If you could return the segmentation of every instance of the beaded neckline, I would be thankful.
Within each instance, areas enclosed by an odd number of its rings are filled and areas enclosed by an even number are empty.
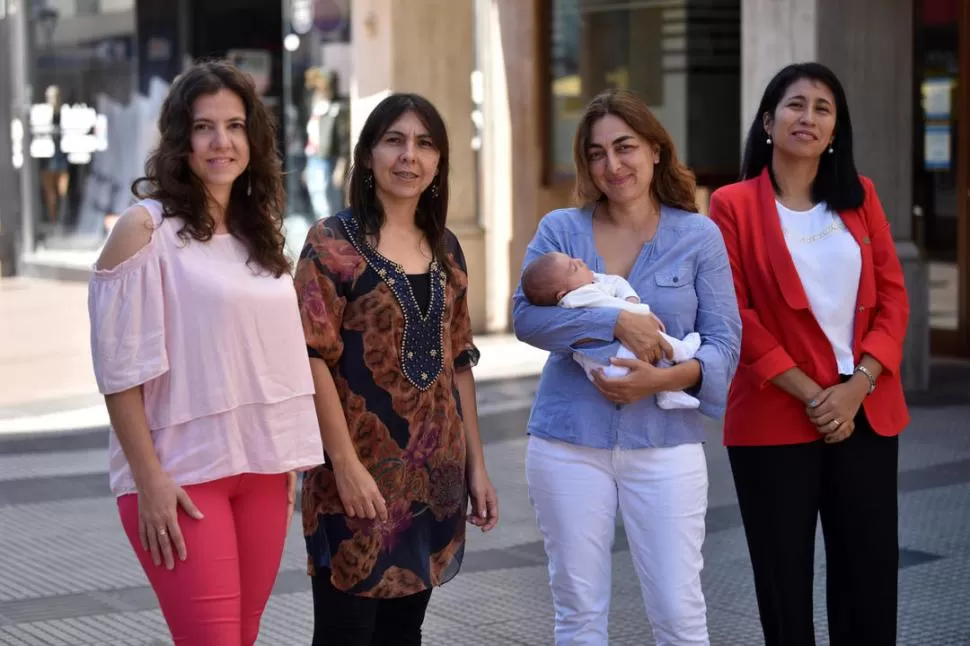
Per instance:
[[[400,351],[400,361],[404,377],[419,390],[427,390],[435,381],[443,369],[443,322],[446,280],[446,275],[436,259],[432,260],[429,266],[430,297],[426,312],[422,312],[412,288],[410,281],[402,266],[385,257],[366,241],[357,222],[349,212],[339,216],[347,232],[351,243],[389,289],[399,304],[404,318],[404,326]]]

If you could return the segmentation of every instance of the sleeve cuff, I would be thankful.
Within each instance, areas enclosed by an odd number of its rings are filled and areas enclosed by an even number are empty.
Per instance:
[[[880,363],[887,374],[894,375],[898,372],[902,361],[901,350],[901,344],[884,332],[876,330],[868,333],[863,340],[860,351],[861,354],[868,354],[875,358]]]
[[[454,361],[454,367],[456,372],[461,372],[473,368],[479,363],[480,357],[480,352],[478,348],[472,345],[458,354]]]
[[[757,380],[758,387],[762,389],[766,387],[772,379],[785,372],[793,368],[797,367],[797,365],[780,344],[757,360],[749,365],[750,368]]]

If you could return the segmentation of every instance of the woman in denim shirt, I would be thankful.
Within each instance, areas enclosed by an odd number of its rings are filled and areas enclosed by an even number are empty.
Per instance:
[[[593,99],[582,118],[574,142],[577,199],[585,206],[554,211],[542,218],[523,265],[553,250],[583,260],[594,272],[624,275],[674,338],[698,331],[703,341],[695,359],[665,369],[652,365],[670,348],[660,339],[658,322],[651,316],[603,308],[571,309],[532,306],[519,287],[514,297],[514,326],[518,339],[551,353],[543,371],[528,428],[530,436],[526,460],[529,491],[544,540],[556,617],[556,646],[601,645],[608,643],[607,621],[611,594],[611,551],[618,508],[622,515],[648,616],[658,645],[709,644],[705,602],[700,581],[708,487],[703,416],[718,418],[723,414],[728,387],[738,363],[741,325],[728,258],[719,230],[709,219],[696,213],[693,175],[678,162],[671,139],[640,98],[630,92],[610,90]],[[571,356],[575,351],[631,369],[627,376],[609,380],[597,374],[593,383]],[[685,390],[700,400],[700,409],[661,410],[656,404],[656,392]],[[611,359],[622,341],[639,359]]]

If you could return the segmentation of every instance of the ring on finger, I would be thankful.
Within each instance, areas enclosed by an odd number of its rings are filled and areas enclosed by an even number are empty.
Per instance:
[[[834,425],[834,428],[837,428],[842,425],[842,420],[839,418],[834,418],[831,423]]]
[[[157,533],[158,536],[163,537],[167,536],[167,532],[163,527],[162,529],[158,529],[156,533]]]

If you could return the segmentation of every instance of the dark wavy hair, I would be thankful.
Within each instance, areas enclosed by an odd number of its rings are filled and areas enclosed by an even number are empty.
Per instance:
[[[780,70],[767,85],[747,136],[741,170],[741,180],[757,177],[766,167],[776,192],[779,188],[771,166],[773,146],[767,142],[768,137],[764,127],[764,118],[766,114],[773,118],[778,107],[790,86],[800,80],[805,79],[823,84],[833,93],[836,119],[833,153],[824,152],[821,156],[816,176],[812,186],[812,200],[817,203],[824,201],[835,211],[857,208],[864,202],[865,194],[855,165],[853,153],[853,134],[847,98],[842,84],[831,69],[817,62],[803,62],[789,65]]]
[[[449,143],[446,126],[439,112],[431,102],[422,96],[411,93],[396,93],[388,96],[376,106],[365,121],[354,150],[349,185],[349,203],[352,215],[356,219],[364,234],[378,240],[386,217],[372,181],[368,184],[368,176],[372,175],[369,166],[373,150],[396,120],[408,112],[414,113],[428,130],[430,137],[440,156],[437,176],[419,198],[415,219],[416,225],[425,235],[436,259],[450,278],[453,272],[448,257],[446,229],[449,192]],[[432,190],[437,186],[437,196]]]
[[[670,135],[650,110],[644,100],[632,91],[616,89],[609,89],[595,96],[588,105],[579,123],[573,144],[573,155],[576,172],[574,196],[579,205],[605,201],[606,197],[596,186],[591,175],[587,158],[592,128],[603,117],[611,114],[620,118],[650,145],[658,148],[660,161],[655,166],[650,189],[652,195],[658,203],[690,212],[697,212],[696,199],[696,181],[693,173],[679,161]]]
[[[199,62],[175,79],[163,104],[158,121],[159,143],[145,163],[145,175],[132,183],[131,191],[139,199],[155,199],[162,204],[165,217],[180,217],[184,223],[177,235],[184,240],[206,241],[211,239],[216,225],[207,210],[207,191],[200,179],[189,169],[194,104],[199,97],[212,95],[224,89],[235,93],[245,105],[250,160],[248,169],[234,181],[226,213],[228,230],[247,246],[249,262],[278,277],[291,269],[291,264],[284,252],[284,237],[282,233],[282,218],[285,208],[281,161],[277,148],[275,122],[259,97],[250,77],[230,63],[220,60]],[[247,195],[247,186],[251,186],[251,195]]]

